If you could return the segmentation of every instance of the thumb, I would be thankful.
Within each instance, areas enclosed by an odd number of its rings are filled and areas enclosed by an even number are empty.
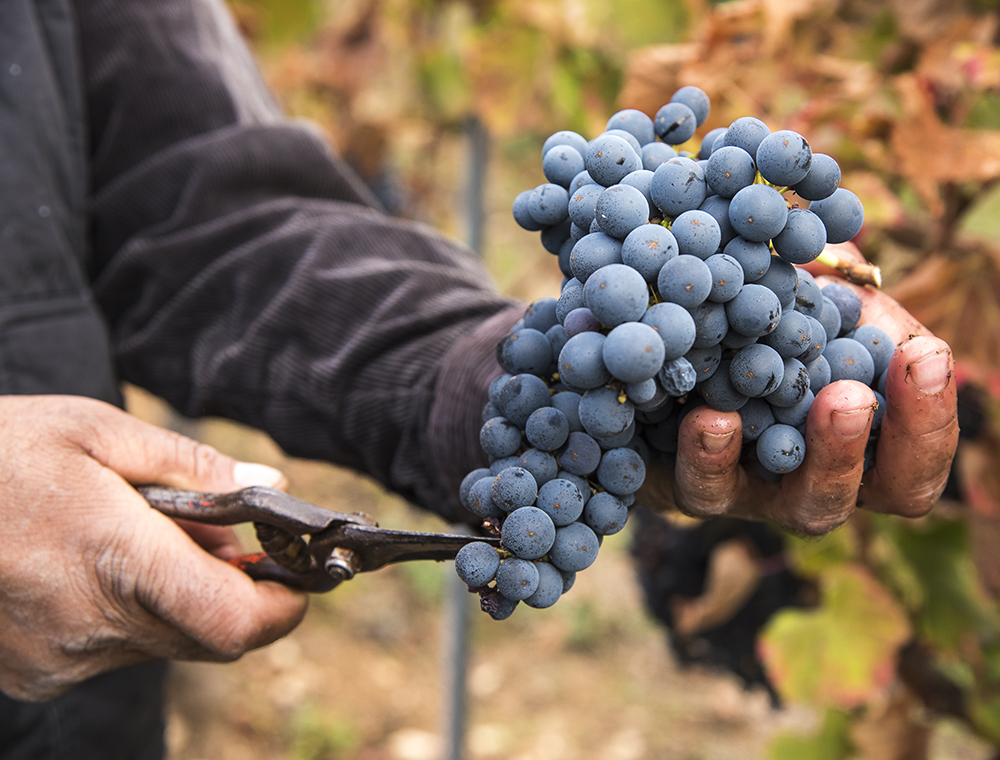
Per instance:
[[[262,464],[241,462],[223,454],[212,447],[179,434],[145,422],[110,405],[94,401],[90,409],[80,412],[92,417],[79,425],[80,439],[75,442],[87,451],[92,458],[134,485],[157,484],[191,490],[227,492],[254,485],[287,488],[287,480],[279,470]]]

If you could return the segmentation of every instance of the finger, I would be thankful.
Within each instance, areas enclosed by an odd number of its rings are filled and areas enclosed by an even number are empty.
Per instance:
[[[957,394],[952,353],[947,344],[937,338],[921,336],[903,343],[897,350],[889,367],[886,385],[887,406],[876,451],[875,466],[867,477],[862,493],[863,505],[870,509],[913,517],[923,515],[932,508],[945,486],[958,441]]]
[[[204,550],[221,559],[228,561],[245,553],[237,535],[233,527],[210,525],[176,518],[174,520],[189,537]]]
[[[281,472],[266,465],[240,462],[219,452],[212,447],[168,430],[144,422],[110,405],[95,401],[88,404],[67,405],[71,424],[66,427],[66,437],[85,450],[93,458],[132,484],[157,484],[195,490],[226,492],[253,485],[284,487],[288,483]]]
[[[872,390],[860,383],[846,380],[832,383],[821,389],[810,408],[806,432],[806,456],[801,466],[782,477],[782,498],[773,502],[771,517],[789,530],[808,535],[823,535],[846,521],[855,508],[863,471],[864,455],[876,400]]]
[[[745,476],[739,465],[742,443],[741,419],[738,412],[719,412],[707,407],[701,407],[687,414],[680,426],[675,469],[675,503],[679,509],[697,517],[708,517],[726,513],[736,502],[745,481]]]

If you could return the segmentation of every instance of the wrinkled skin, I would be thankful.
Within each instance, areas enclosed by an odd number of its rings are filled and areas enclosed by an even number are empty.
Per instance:
[[[283,475],[270,467],[240,463],[190,439],[144,423],[110,405],[76,396],[0,397],[0,522],[5,532],[0,560],[0,690],[16,699],[41,700],[54,697],[90,676],[153,657],[228,661],[287,634],[301,619],[307,606],[307,596],[274,583],[256,582],[223,560],[242,553],[232,529],[175,522],[151,508],[130,484],[156,483],[195,490],[230,491],[249,485],[284,486]]]
[[[863,307],[860,322],[878,325],[899,344],[887,376],[887,405],[877,446],[876,466],[863,476],[864,453],[876,398],[869,388],[852,380],[829,384],[817,394],[807,420],[807,453],[802,465],[777,483],[767,482],[739,463],[742,433],[739,413],[722,413],[704,407],[689,413],[682,423],[675,466],[664,463],[650,468],[639,501],[663,508],[675,507],[696,517],[727,516],[772,520],[793,532],[810,535],[825,534],[845,522],[857,507],[909,517],[923,516],[933,507],[945,485],[958,442],[957,401],[953,355],[945,342],[937,338],[885,293],[871,288],[854,286],[835,278],[861,296]],[[833,279],[833,271],[814,263],[808,266],[821,287]],[[861,257],[854,247],[836,246],[842,256]]]

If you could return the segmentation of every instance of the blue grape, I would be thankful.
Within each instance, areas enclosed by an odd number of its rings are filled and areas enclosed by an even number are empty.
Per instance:
[[[558,367],[560,378],[571,386],[585,390],[602,386],[612,378],[603,360],[603,344],[606,336],[596,332],[583,332],[570,337],[559,356]]]
[[[567,315],[564,321],[564,328],[569,339],[570,338],[583,332],[598,332],[601,328],[601,323],[586,306],[575,309]]]
[[[504,385],[499,394],[497,405],[506,418],[515,425],[522,429],[531,413],[541,407],[551,405],[548,387],[539,377],[529,374],[519,374],[510,378]]]
[[[740,264],[743,270],[745,283],[756,282],[767,272],[771,264],[772,256],[770,249],[766,243],[750,241],[740,236],[735,236],[724,248],[724,253],[733,258]]]
[[[693,136],[698,125],[697,117],[691,108],[680,102],[671,102],[661,107],[658,111],[654,120],[654,125],[657,136],[666,143],[672,145],[678,145],[684,143]]]
[[[575,245],[586,233],[582,233],[578,236],[571,235],[571,237],[564,241],[557,255],[557,259],[560,272],[564,275],[564,280],[574,280],[571,264],[571,260],[572,250]],[[575,224],[570,227],[575,230],[581,230]]]
[[[473,513],[483,518],[498,517],[503,516],[503,510],[492,500],[492,484],[495,476],[481,478],[472,485],[469,491],[468,502],[465,506]]]
[[[727,130],[725,127],[719,127],[711,130],[703,136],[698,155],[701,160],[709,159],[712,153],[715,142],[725,134]]]
[[[550,328],[545,334],[550,344],[553,357],[557,358],[562,349],[569,337],[564,327],[560,324],[556,324]],[[546,374],[551,374],[553,365],[550,365],[550,369],[546,370]]]
[[[556,225],[566,219],[568,215],[568,193],[565,187],[551,183],[545,183],[536,187],[531,193],[528,203],[528,209],[531,216],[539,223],[546,226]]]
[[[695,117],[697,126],[701,126],[707,119],[710,113],[710,98],[704,90],[692,85],[686,85],[678,89],[671,97],[671,102],[675,102],[684,104],[691,110]]]
[[[776,407],[790,407],[800,402],[806,395],[810,388],[809,374],[802,362],[794,358],[785,358],[784,363],[784,374],[781,382],[775,391],[765,397],[767,401]]]
[[[555,539],[556,528],[550,517],[542,510],[535,507],[527,506],[513,511],[506,518],[501,527],[501,544],[520,559],[537,559],[549,552]]]
[[[840,311],[836,304],[824,293],[822,310],[817,318],[823,326],[826,333],[827,337],[831,339],[840,336],[842,320]]]
[[[855,330],[852,337],[866,348],[873,358],[875,378],[881,376],[888,368],[895,350],[895,345],[888,333],[874,325],[860,325]]]
[[[634,419],[623,432],[615,436],[607,437],[595,438],[600,448],[605,451],[616,448],[630,447],[636,436],[638,428]]]
[[[533,232],[542,230],[546,225],[540,223],[534,219],[529,210],[529,204],[533,190],[524,190],[516,196],[512,206],[513,217],[519,226],[523,229]]]
[[[758,439],[756,449],[758,462],[771,473],[782,474],[793,471],[801,464],[805,456],[805,442],[803,437],[796,428],[778,423],[767,428]]]
[[[677,152],[673,147],[662,142],[650,142],[642,146],[642,165],[644,169],[655,172],[658,166],[671,158],[677,157]]]
[[[651,142],[656,138],[652,119],[647,114],[635,109],[624,109],[613,114],[608,120],[605,131],[620,129],[632,134],[639,143],[643,145]]]
[[[844,337],[832,340],[828,342],[824,355],[830,365],[831,371],[831,383],[843,379],[855,380],[866,385],[871,385],[875,378],[875,367],[873,358],[866,347],[854,339]]]
[[[621,263],[622,242],[611,237],[600,231],[587,234],[574,245],[570,259],[571,272],[583,285],[595,271],[610,264]]]
[[[708,301],[718,304],[726,303],[736,297],[742,289],[744,282],[744,271],[739,261],[727,254],[713,254],[706,259],[706,263],[712,274],[712,288],[708,296]]]
[[[602,351],[604,363],[614,378],[626,383],[637,383],[655,377],[663,363],[665,354],[664,344],[656,330],[640,322],[630,321],[618,325],[607,335]]]
[[[615,436],[625,431],[634,419],[634,408],[632,404],[619,398],[619,391],[607,386],[586,391],[582,396],[579,410],[580,418],[586,432],[596,438],[606,438]]]
[[[689,159],[679,157],[668,160],[657,167],[650,185],[650,192],[655,204],[666,216],[675,217],[686,211],[699,208],[707,196],[707,185],[702,168],[695,162]]]
[[[630,232],[641,225],[645,225],[649,218],[649,205],[643,193],[635,187],[625,184],[619,184],[608,188],[599,196],[595,208],[595,218],[602,231],[615,239],[624,240]]]
[[[524,452],[518,460],[518,465],[530,473],[539,487],[556,477],[559,468],[556,459],[552,454],[532,448]]]
[[[491,483],[494,477],[507,468],[515,466],[520,466],[520,455],[514,455],[492,461],[488,469]]]
[[[590,499],[583,511],[584,522],[598,535],[612,535],[621,531],[625,526],[628,516],[628,509],[619,498],[608,492],[600,492]]]
[[[568,189],[570,194],[584,186],[589,185],[595,185],[597,184],[586,170],[583,170],[576,175],[571,182]]]
[[[583,288],[581,283],[573,278],[568,286],[563,289],[557,302],[556,313],[557,318],[560,323],[564,323],[567,316],[575,309],[584,307],[585,301]]]
[[[768,288],[757,283],[744,284],[739,294],[724,305],[731,327],[743,335],[760,337],[774,330],[781,319],[782,309],[777,295]]]
[[[597,183],[606,187],[617,184],[629,173],[641,168],[641,160],[628,141],[614,135],[601,135],[593,140],[589,145],[587,151],[584,155],[586,170]]]
[[[757,280],[755,284],[767,287],[776,294],[783,311],[790,310],[794,308],[799,282],[798,271],[793,265],[777,256],[772,256],[767,271]]]
[[[745,336],[730,327],[726,334],[721,341],[721,346],[735,351],[758,342],[759,338],[754,336]]]
[[[739,410],[742,424],[742,438],[744,443],[756,441],[765,430],[775,423],[773,408],[766,400],[759,398],[750,398],[746,404]]]
[[[558,461],[562,469],[572,474],[584,477],[595,472],[600,462],[601,454],[601,449],[594,437],[582,432],[574,432],[569,435],[565,450],[560,455]]]
[[[689,309],[705,301],[712,290],[712,274],[705,262],[697,257],[689,255],[679,255],[665,263],[658,274],[657,289],[663,299]]]
[[[814,392],[811,388],[806,393],[802,400],[792,406],[784,407],[772,406],[773,412],[777,423],[788,425],[796,428],[806,423],[809,410],[815,398]]]
[[[813,318],[818,318],[823,308],[823,296],[819,286],[812,275],[805,269],[797,270],[798,278],[798,286],[796,290],[794,310]]]
[[[841,336],[855,328],[860,317],[862,306],[861,300],[855,293],[845,286],[834,282],[826,285],[821,289],[824,296],[830,300],[836,307],[840,315],[840,329],[835,333],[827,331],[828,338],[832,339]]]
[[[647,282],[655,282],[659,271],[666,262],[678,255],[677,241],[669,229],[657,224],[646,224],[632,230],[623,242],[621,250],[621,262],[640,273]]]
[[[761,141],[755,154],[757,166],[761,174],[767,181],[780,186],[788,186],[796,184],[805,178],[811,165],[812,157],[811,147],[802,135],[790,130],[779,130],[768,135]]]
[[[540,241],[544,249],[548,252],[557,256],[560,252],[564,243],[570,239],[572,224],[568,216],[561,221],[553,225],[544,228],[540,233]]]
[[[587,526],[579,522],[575,522],[570,525],[557,529],[554,541],[549,554],[549,558],[552,564],[560,570],[568,572],[579,572],[590,566],[596,559],[599,548],[598,536]]]
[[[770,134],[770,130],[764,122],[754,117],[740,117],[731,123],[722,139],[724,145],[739,147],[752,156],[756,156],[758,147],[763,139]]]
[[[608,129],[599,136],[616,136],[626,141],[633,150],[636,156],[640,158],[641,164],[641,155],[642,145],[638,139],[631,133],[626,130],[620,129]]]
[[[762,398],[775,391],[780,385],[784,376],[784,362],[782,356],[771,347],[759,343],[740,349],[735,355],[729,368],[732,385],[743,395],[753,398]]]
[[[553,147],[564,145],[572,147],[584,155],[588,145],[588,141],[583,136],[576,132],[569,130],[563,130],[554,133],[547,138],[544,143],[542,149],[542,159]]]
[[[721,236],[720,247],[724,248],[728,243],[734,239],[737,235],[730,222],[729,215],[730,200],[717,195],[711,195],[706,197],[702,203],[698,208],[713,217],[719,225]]]
[[[694,320],[690,312],[679,304],[665,302],[650,306],[641,318],[640,322],[656,330],[664,344],[664,361],[671,361],[685,355],[694,344],[696,336],[696,328]]]
[[[543,333],[531,328],[523,328],[504,337],[497,346],[497,358],[500,365],[505,371],[513,375],[525,373],[540,375],[544,373],[552,361],[552,349],[547,337]]]
[[[479,480],[489,476],[489,472],[487,468],[476,468],[468,473],[463,479],[460,485],[459,494],[460,503],[464,507],[468,509],[468,501],[472,486]]]
[[[544,156],[542,165],[543,173],[548,181],[568,189],[572,181],[580,172],[585,170],[583,157],[580,151],[570,146],[558,146],[549,150]]]
[[[693,255],[704,260],[718,251],[721,241],[721,231],[717,222],[711,215],[704,211],[695,209],[681,213],[675,218],[670,228],[676,240],[679,253]]]
[[[811,317],[806,317],[810,332],[811,340],[805,351],[796,357],[805,364],[811,362],[823,354],[827,345],[827,336],[825,330],[819,321]]]
[[[752,156],[741,148],[733,146],[724,146],[712,153],[708,160],[706,172],[706,181],[713,192],[724,198],[730,199],[740,190],[754,183],[757,169]]]
[[[784,229],[773,238],[772,243],[777,254],[784,260],[793,264],[806,264],[816,259],[826,246],[826,228],[821,219],[811,211],[799,208],[789,210]]]
[[[637,408],[654,400],[657,396],[660,390],[656,382],[655,376],[646,380],[640,382],[630,383],[626,384],[626,395],[629,401],[633,403]]]
[[[811,327],[808,317],[796,311],[782,312],[782,317],[777,327],[769,334],[760,338],[761,343],[772,348],[783,358],[799,357],[808,349],[813,339]]]
[[[591,489],[590,485],[585,477],[573,474],[565,470],[559,470],[557,474],[558,479],[566,480],[574,484],[580,493],[585,505],[591,497]]]
[[[539,583],[539,574],[534,563],[521,558],[509,558],[501,562],[496,572],[496,587],[499,594],[508,599],[519,601],[526,599],[534,593]]]
[[[720,366],[722,355],[722,350],[721,346],[717,345],[703,348],[692,348],[684,357],[689,362],[696,373],[697,382],[702,382],[712,375]]]
[[[512,375],[508,373],[502,373],[494,378],[490,383],[488,389],[488,395],[489,401],[499,408],[499,403],[500,393],[503,387],[509,379],[511,379]]]
[[[484,542],[471,542],[462,547],[455,556],[455,570],[462,581],[472,588],[484,587],[493,580],[500,565],[500,558],[495,548]]]
[[[729,210],[730,221],[734,230],[743,237],[754,242],[765,242],[775,237],[785,226],[788,210],[784,197],[775,189],[766,185],[754,184],[739,190],[731,200]]]
[[[863,225],[864,219],[864,211],[862,203],[855,194],[843,187],[839,187],[828,197],[811,203],[809,210],[815,213],[823,222],[826,228],[828,243],[841,243],[849,241],[859,233]]]
[[[596,474],[599,483],[606,491],[619,496],[636,493],[641,486],[645,477],[645,463],[636,451],[626,448],[616,448],[605,452],[598,467]]]
[[[503,416],[499,409],[491,402],[487,402],[481,411],[481,415],[480,416],[481,420],[484,424],[489,420],[494,418]]]
[[[480,602],[480,606],[483,612],[487,613],[493,620],[500,621],[508,619],[513,613],[520,603],[518,600],[511,600],[494,591],[493,593],[482,595]]]
[[[480,429],[479,438],[481,446],[487,455],[492,459],[497,459],[513,455],[520,449],[522,441],[520,429],[504,417],[496,417],[486,421]]]
[[[571,191],[568,202],[567,211],[572,223],[586,230],[595,219],[597,200],[605,190],[603,186],[595,184],[588,184]]]
[[[551,405],[559,410],[563,413],[567,420],[570,433],[584,431],[579,419],[579,403],[581,398],[580,394],[570,391],[562,391],[554,394],[551,398]]]
[[[839,186],[841,179],[841,170],[836,160],[826,154],[814,153],[808,173],[802,180],[793,185],[792,189],[802,198],[811,201],[817,201],[829,197]]]
[[[539,490],[536,505],[550,516],[556,528],[574,523],[581,515],[584,509],[584,501],[581,492],[573,482],[561,479],[557,477],[543,485]]]
[[[562,446],[566,442],[569,435],[569,424],[565,414],[553,407],[544,407],[532,413],[526,422],[525,429],[525,438],[534,448],[544,451],[554,451]]]
[[[703,382],[699,383],[696,388],[708,405],[714,409],[725,412],[737,411],[748,402],[749,397],[741,392],[733,385],[730,374],[731,360],[724,358],[721,363],[719,369]]]
[[[550,297],[542,297],[531,302],[525,311],[524,318],[524,323],[526,328],[538,330],[543,333],[558,322],[555,311],[557,304],[557,300]]]
[[[493,480],[491,486],[491,496],[494,504],[505,511],[510,512],[518,508],[533,504],[537,495],[538,487],[533,475],[523,467],[514,466],[503,470]]]
[[[874,410],[870,429],[873,436],[879,434],[886,409],[886,400],[884,396],[881,392],[874,390],[876,401],[876,405]]]
[[[633,187],[641,192],[647,203],[647,207],[651,212],[655,207],[652,198],[650,190],[653,174],[652,170],[640,169],[625,176],[619,184]],[[644,222],[649,220],[647,214],[647,218]]]
[[[729,329],[728,321],[724,304],[706,301],[689,310],[695,323],[696,333],[694,348],[706,348],[720,344]]]
[[[613,327],[629,321],[638,321],[645,312],[649,302],[649,290],[646,281],[637,271],[623,264],[610,264],[594,272],[588,279],[584,286],[586,304],[603,325]]]
[[[523,600],[526,605],[536,609],[545,609],[555,604],[564,592],[564,577],[560,570],[546,562],[537,562],[535,566],[539,578],[536,590],[533,594]]]
[[[814,359],[805,364],[810,380],[810,387],[814,392],[818,392],[822,388],[831,382],[831,372],[830,365],[824,356],[820,355]]]

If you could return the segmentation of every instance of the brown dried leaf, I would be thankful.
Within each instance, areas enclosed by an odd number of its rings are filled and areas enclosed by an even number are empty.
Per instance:
[[[925,760],[929,755],[931,727],[923,717],[924,713],[921,703],[910,691],[902,687],[897,687],[890,692],[887,698],[869,706],[867,713],[850,728],[850,736],[856,748],[858,760]]]

